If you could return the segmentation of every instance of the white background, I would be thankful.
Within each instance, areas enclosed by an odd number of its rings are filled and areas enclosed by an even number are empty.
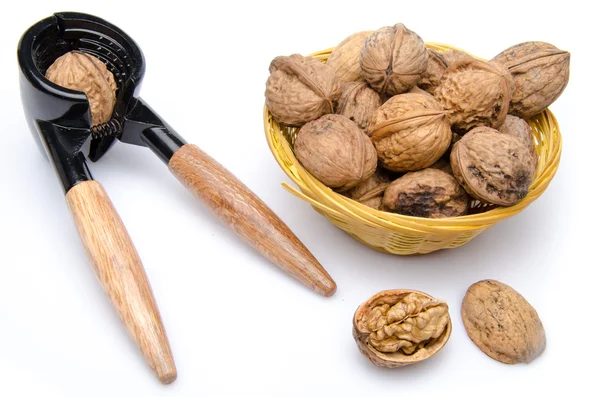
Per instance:
[[[557,391],[597,393],[598,345],[598,243],[599,59],[595,45],[600,33],[596,12],[573,1],[551,2],[373,2],[277,1],[160,3],[117,1],[30,1],[5,1],[2,7],[0,76],[2,136],[0,156],[0,396],[164,396],[451,395],[522,395]],[[571,82],[562,96],[551,108],[558,118],[564,138],[563,158],[557,175],[543,196],[517,216],[498,225],[461,248],[418,257],[398,257],[379,253],[359,244],[279,186],[286,178],[272,157],[265,141],[262,124],[263,93],[271,58],[296,52],[306,54],[335,45],[350,33],[390,25],[401,21],[428,41],[446,42],[487,58],[520,41],[544,40],[571,52]],[[119,143],[92,169],[95,178],[104,185],[129,230],[147,270],[169,337],[180,375],[171,386],[160,386],[125,332],[94,277],[65,206],[63,194],[48,162],[41,156],[29,133],[20,106],[16,52],[18,38],[30,25],[56,11],[75,10],[99,15],[126,30],[145,51],[147,70],[142,95],[186,140],[196,143],[232,171],[271,206],[323,264],[337,282],[339,291],[330,299],[317,296],[244,245],[181,187],[157,158],[147,150]],[[377,369],[359,354],[351,335],[351,318],[357,306],[377,291],[392,288],[420,289],[448,301],[455,328],[447,346],[431,360],[399,370]],[[499,279],[521,292],[538,311],[547,332],[547,350],[533,364],[508,366],[488,358],[468,339],[460,318],[460,303],[468,285],[485,278]]]

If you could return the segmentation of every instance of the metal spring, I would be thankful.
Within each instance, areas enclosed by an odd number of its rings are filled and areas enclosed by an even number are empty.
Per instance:
[[[106,137],[119,135],[122,131],[122,126],[120,122],[116,119],[112,119],[107,122],[100,124],[94,126],[90,128],[92,139],[100,139]]]

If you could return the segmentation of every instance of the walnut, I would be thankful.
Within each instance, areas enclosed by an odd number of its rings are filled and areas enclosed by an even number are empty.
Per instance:
[[[399,213],[405,215],[428,218],[444,218],[464,215],[468,209],[469,199],[465,191],[451,175],[439,169],[428,168],[420,171],[408,173],[392,182],[385,191],[382,202],[382,208],[386,211]]]
[[[532,129],[530,125],[524,120],[518,117],[510,115],[507,116],[504,122],[497,130],[501,133],[516,136],[524,141],[526,145],[529,149],[531,154],[534,159],[535,168],[537,165],[537,161],[538,157],[535,145],[533,140]]]
[[[474,57],[467,53],[463,51],[455,49],[453,49],[445,51],[441,54],[447,65],[448,66],[460,60],[469,59],[475,59]]]
[[[432,96],[428,94],[407,93],[392,97],[379,108],[373,116],[367,132],[374,144],[383,167],[396,172],[413,171],[428,167],[437,161],[449,147],[452,135],[446,113]]]
[[[454,176],[470,195],[484,202],[503,206],[507,206],[515,204],[526,196],[535,172],[535,162],[530,150],[521,139],[511,135],[503,134],[489,127],[477,127],[465,135],[453,147],[450,159]]]
[[[525,118],[535,115],[544,110],[558,98],[565,88],[569,79],[570,53],[559,49],[551,44],[542,42],[525,42],[506,49],[490,61],[505,65],[512,75],[515,82],[515,90],[511,100],[509,112],[513,115]]]
[[[420,291],[402,290],[389,290],[378,293],[359,306],[354,315],[353,322],[353,335],[356,343],[363,355],[376,365],[391,368],[409,365],[426,359],[437,353],[446,343],[450,336],[452,327],[447,304]]]
[[[412,88],[408,91],[408,93],[412,93],[428,95],[432,96],[433,95],[429,93],[421,88],[417,86],[416,86]]]
[[[498,281],[492,280],[484,280],[470,286],[463,300],[461,309],[462,319],[469,337],[482,351],[492,358],[505,364],[529,363],[542,354],[546,346],[546,338],[544,329],[536,310],[519,293],[509,286]]]
[[[377,166],[377,157],[375,149],[369,139],[351,120],[344,116],[330,114],[305,124],[298,132],[294,147],[296,157],[307,170],[316,178],[324,184],[341,192],[349,189],[372,176]]]
[[[294,126],[300,126],[325,114],[334,113],[334,103],[340,95],[340,85],[339,80],[332,68],[322,63],[318,59],[294,54],[294,55],[277,57],[271,62],[269,70],[271,74],[267,81],[265,94],[267,107],[277,121],[285,125]]]
[[[381,105],[381,99],[378,93],[373,90],[364,82],[350,82],[342,85],[341,91],[341,95],[336,105],[336,113],[347,117],[354,121],[362,131],[366,130],[372,115]]]
[[[440,53],[434,50],[428,49],[428,63],[426,71],[422,74],[421,80],[418,86],[422,89],[429,93],[433,95],[436,87],[439,85],[442,76],[448,65]]]
[[[463,134],[472,128],[478,126],[486,126],[496,128],[503,122],[507,114],[513,87],[512,79],[507,70],[500,65],[491,64],[473,59],[457,61],[447,68],[441,79],[440,85],[435,89],[435,97],[448,112],[448,117],[455,132]]]
[[[374,174],[368,179],[362,182],[346,192],[345,195],[350,198],[379,211],[381,208],[381,204],[383,195],[386,189],[389,185],[391,181],[391,176],[387,170],[379,168],[377,168]]]
[[[360,63],[365,80],[377,91],[384,94],[393,95],[403,93],[418,84],[421,76],[427,70],[428,56],[427,49],[422,39],[415,33],[408,29],[402,24],[397,24],[392,27],[384,27],[371,34],[366,40],[360,54]]]
[[[114,75],[108,70],[106,66],[101,60],[90,54],[79,51],[71,51],[58,58],[48,69],[45,77],[49,80],[56,84],[69,89],[83,92],[87,97],[90,106],[91,120],[92,126],[107,122],[111,119],[114,106],[116,102],[116,86]]]
[[[353,34],[342,41],[331,53],[326,63],[332,68],[338,76],[342,84],[348,82],[358,81],[362,80],[362,73],[359,60],[359,55],[367,37],[373,33],[372,31],[364,31]]]

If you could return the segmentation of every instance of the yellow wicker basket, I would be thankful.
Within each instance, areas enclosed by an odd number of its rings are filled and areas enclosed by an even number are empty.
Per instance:
[[[534,180],[526,197],[514,206],[489,209],[478,202],[473,202],[470,214],[456,218],[434,219],[413,217],[379,211],[373,209],[341,195],[321,183],[303,168],[295,158],[292,147],[298,129],[281,126],[274,120],[265,105],[264,112],[264,123],[267,140],[272,153],[280,166],[299,188],[301,193],[284,182],[283,187],[294,195],[310,203],[314,209],[357,240],[377,250],[399,255],[423,254],[442,249],[458,247],[493,225],[520,212],[543,193],[554,176],[559,165],[561,152],[561,135],[557,121],[553,114],[548,110],[528,120],[532,128],[539,160]],[[428,47],[442,52],[454,48],[444,44],[427,43]],[[325,62],[333,49],[328,49],[311,55]]]

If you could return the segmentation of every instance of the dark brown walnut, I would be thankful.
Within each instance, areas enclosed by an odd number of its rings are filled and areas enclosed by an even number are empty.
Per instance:
[[[401,24],[397,24],[391,27],[384,27],[372,33],[366,40],[360,54],[360,63],[363,76],[368,83],[378,92],[389,95],[394,95],[406,92],[419,83],[422,74],[427,70],[428,58],[427,49],[421,37]]]
[[[418,86],[422,89],[429,93],[433,95],[436,87],[439,85],[442,76],[448,65],[440,53],[434,50],[428,49],[428,63],[426,71],[422,74],[421,80]]]
[[[316,178],[324,184],[341,192],[348,190],[371,177],[375,171],[377,164],[377,158],[375,149],[366,135],[359,129],[357,125],[345,116],[330,114],[308,123],[299,130],[294,146],[295,155],[302,165]]]
[[[339,44],[334,49],[328,58],[327,63],[335,72],[338,76],[342,84],[348,82],[359,81],[363,79],[359,59],[360,52],[364,44],[366,39],[374,31],[364,31],[353,34],[345,39]]]
[[[380,210],[383,195],[386,189],[389,185],[391,181],[391,175],[386,169],[377,168],[375,173],[369,178],[346,192],[345,195],[350,198],[374,209]]]
[[[498,281],[492,280],[484,280],[470,286],[463,300],[461,309],[462,319],[469,337],[482,351],[492,358],[505,364],[529,363],[542,354],[546,346],[546,337],[542,323],[535,309],[528,303],[526,299],[511,287]]]
[[[392,97],[387,101],[374,113],[367,132],[375,146],[382,166],[392,171],[401,172],[418,170],[429,166],[436,162],[449,147],[452,135],[449,122],[445,112],[437,101],[430,94],[407,93]]]
[[[404,290],[386,290],[378,293],[358,307],[353,317],[353,337],[362,354],[374,364],[382,367],[395,368],[412,364],[426,359],[437,353],[446,343],[450,336],[452,327],[447,304],[420,291]]]
[[[538,156],[533,138],[532,129],[530,125],[524,120],[518,117],[510,115],[507,116],[504,122],[497,130],[501,133],[515,136],[523,140],[529,149],[535,161],[536,166]]]
[[[474,57],[464,51],[453,49],[442,52],[441,54],[447,65],[449,66],[454,63],[460,60],[471,59],[475,59]]]
[[[455,62],[447,68],[435,92],[435,97],[448,112],[448,117],[455,133],[463,134],[476,126],[486,126],[496,128],[501,125],[507,114],[513,90],[512,78],[506,69],[501,65],[489,63],[473,59],[468,59]]]
[[[521,139],[510,135],[500,133],[496,130],[486,127],[477,127],[465,135],[453,147],[450,158],[452,168],[454,176],[470,195],[483,202],[505,206],[513,205],[525,197],[533,180],[535,169],[535,161],[529,149]]]
[[[404,215],[427,218],[445,218],[463,215],[468,211],[469,199],[466,192],[450,174],[438,169],[429,168],[420,171],[408,173],[392,182],[385,191],[382,202],[382,210],[398,213]]]
[[[382,104],[380,96],[376,91],[372,90],[366,82],[350,82],[342,85],[341,91],[341,95],[336,105],[336,113],[347,117],[351,120],[355,122],[362,131],[366,131],[368,125],[373,114]]]
[[[114,75],[110,72],[102,61],[92,55],[78,51],[71,51],[58,58],[48,69],[45,77],[49,80],[56,84],[69,89],[83,92],[87,97],[90,106],[91,120],[92,126],[107,122],[111,119],[114,106],[116,102],[116,86]]]
[[[515,83],[515,89],[511,100],[509,112],[513,115],[523,118],[534,116],[544,110],[556,100],[564,90],[569,80],[570,58],[570,53],[559,49],[550,43],[532,41],[518,44],[507,49],[496,56],[490,61],[503,64],[512,75]]]
[[[267,107],[275,119],[284,125],[295,126],[300,126],[309,121],[315,120],[325,114],[334,113],[334,102],[340,97],[340,81],[331,67],[322,63],[318,59],[294,54],[294,55],[277,57],[271,62],[269,70],[271,74],[267,81],[265,94]]]

